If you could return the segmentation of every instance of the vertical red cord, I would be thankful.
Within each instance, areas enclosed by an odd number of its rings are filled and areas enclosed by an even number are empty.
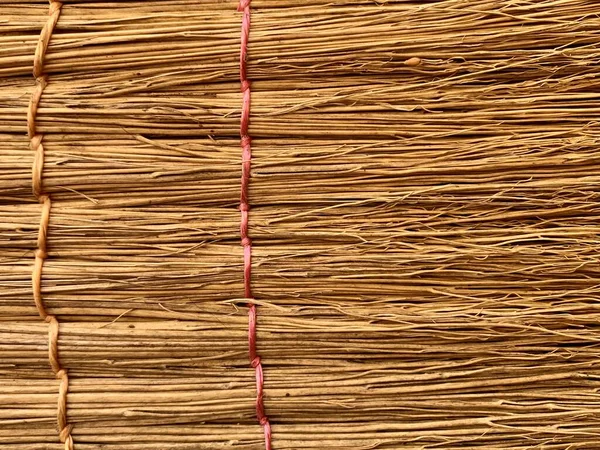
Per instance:
[[[243,12],[241,35],[240,62],[240,74],[241,90],[243,97],[240,126],[240,131],[242,154],[242,169],[240,202],[241,220],[240,227],[241,243],[244,248],[244,294],[247,299],[252,299],[251,280],[252,242],[248,235],[249,219],[249,210],[248,193],[249,187],[252,155],[251,148],[251,138],[248,133],[251,99],[251,84],[247,77],[247,61],[248,43],[251,20],[250,19],[250,0],[240,0],[238,11]],[[251,367],[255,368],[256,382],[256,413],[259,423],[263,426],[265,439],[265,450],[271,450],[271,428],[269,420],[265,414],[263,397],[264,385],[263,369],[260,356],[257,355],[256,345],[257,331],[257,309],[255,304],[249,303],[249,310],[249,356]]]

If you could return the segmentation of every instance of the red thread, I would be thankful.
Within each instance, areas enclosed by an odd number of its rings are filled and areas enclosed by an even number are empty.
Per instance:
[[[251,280],[252,242],[248,234],[249,224],[249,212],[250,208],[248,195],[251,171],[252,152],[251,147],[252,140],[248,133],[250,116],[251,98],[251,82],[247,78],[247,65],[248,45],[250,26],[250,0],[240,0],[238,10],[243,13],[241,32],[240,63],[240,80],[243,96],[240,123],[240,137],[242,153],[242,167],[240,205],[241,220],[240,225],[241,244],[244,250],[244,294],[247,299],[252,299]],[[257,353],[257,306],[250,302],[248,314],[249,321],[248,332],[249,354],[250,366],[255,369],[256,385],[256,414],[258,421],[264,430],[266,450],[271,450],[271,426],[268,418],[265,414],[264,405],[264,380],[263,369],[260,357]]]

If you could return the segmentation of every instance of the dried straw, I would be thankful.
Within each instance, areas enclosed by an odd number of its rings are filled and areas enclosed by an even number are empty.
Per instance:
[[[304,0],[253,0],[248,67],[252,81],[250,231],[253,242],[252,289],[258,309],[258,348],[265,369],[265,409],[273,425],[273,449],[599,449],[598,354],[600,192],[598,61],[600,21],[588,0],[434,0],[428,1]],[[75,450],[265,449],[263,430],[256,420],[254,371],[248,367],[248,318],[244,290],[239,205],[241,160],[239,129],[242,95],[239,91],[240,14],[236,2],[201,0],[95,1],[65,0],[43,64],[49,80],[36,115],[36,129],[44,135],[43,189],[53,199],[41,288],[46,309],[60,320],[58,349],[61,367],[69,372],[67,414]],[[63,450],[56,428],[58,385],[48,365],[48,326],[38,316],[30,284],[42,209],[31,192],[33,156],[27,136],[27,113],[35,85],[30,76],[35,47],[48,12],[48,3],[34,0],[12,1],[3,6],[0,34],[0,378],[0,444],[11,450]]]

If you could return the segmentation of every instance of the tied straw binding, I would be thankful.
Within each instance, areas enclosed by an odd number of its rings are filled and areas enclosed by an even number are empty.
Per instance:
[[[36,86],[30,101],[27,116],[28,136],[30,140],[30,147],[34,154],[34,160],[32,170],[32,183],[33,193],[42,206],[35,261],[32,274],[32,285],[34,300],[39,314],[49,325],[49,349],[48,354],[51,367],[60,383],[59,387],[57,411],[57,422],[60,441],[65,444],[65,450],[73,450],[74,446],[71,433],[72,427],[67,420],[67,397],[69,382],[69,377],[66,369],[61,368],[58,349],[59,322],[55,316],[48,313],[45,308],[42,293],[41,284],[44,261],[47,257],[47,237],[51,206],[50,196],[44,193],[43,182],[44,153],[43,140],[43,134],[36,133],[36,116],[40,101],[47,83],[47,77],[44,73],[44,59],[54,29],[58,21],[63,4],[59,1],[50,0],[49,13],[48,19],[41,31],[34,55],[33,74],[36,82]]]
[[[240,124],[240,133],[242,153],[242,170],[240,204],[241,220],[240,227],[241,243],[244,249],[244,294],[247,300],[253,300],[251,285],[252,242],[248,234],[249,224],[249,187],[251,172],[252,153],[251,146],[251,138],[249,134],[249,122],[251,102],[251,83],[247,76],[248,43],[251,23],[250,0],[241,0],[237,10],[243,14],[242,18],[240,56],[240,79],[243,96]],[[264,380],[263,369],[260,357],[257,353],[257,306],[253,303],[249,303],[249,322],[248,333],[250,366],[255,369],[256,379],[256,411],[257,419],[264,429],[265,443],[266,450],[271,450],[271,426],[268,418],[265,413],[263,395],[264,397]]]

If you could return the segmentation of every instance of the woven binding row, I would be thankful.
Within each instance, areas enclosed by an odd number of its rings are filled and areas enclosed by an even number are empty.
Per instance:
[[[240,0],[238,11],[243,12],[241,34],[240,59],[240,74],[241,90],[243,94],[240,125],[240,133],[242,153],[242,169],[240,202],[241,220],[240,228],[241,242],[244,249],[244,292],[246,299],[252,300],[251,279],[252,242],[248,234],[250,205],[248,196],[252,158],[251,145],[251,138],[248,131],[249,125],[251,98],[251,84],[247,76],[247,64],[248,44],[251,20],[250,13],[250,6],[251,0]],[[257,309],[255,303],[249,303],[249,336],[249,356],[251,367],[255,368],[256,382],[256,409],[257,419],[264,429],[265,443],[266,450],[271,450],[271,426],[264,409],[264,382],[263,369],[260,357],[257,353]]]
[[[44,261],[47,257],[47,236],[51,206],[50,196],[44,193],[43,182],[44,155],[43,134],[36,132],[36,119],[38,107],[44,90],[47,84],[47,77],[44,73],[44,61],[46,53],[52,34],[60,16],[62,5],[60,1],[50,0],[48,19],[41,31],[35,52],[33,68],[33,73],[36,83],[29,105],[27,116],[28,135],[30,140],[30,147],[34,154],[34,160],[32,170],[32,185],[33,193],[42,206],[42,210],[34,265],[32,273],[32,284],[34,301],[40,316],[49,324],[49,361],[56,378],[60,380],[57,410],[57,422],[60,441],[65,444],[65,450],[73,450],[73,439],[71,435],[72,426],[67,423],[67,397],[69,381],[67,370],[61,368],[58,351],[59,322],[55,316],[48,313],[45,308],[41,290],[41,284]]]

